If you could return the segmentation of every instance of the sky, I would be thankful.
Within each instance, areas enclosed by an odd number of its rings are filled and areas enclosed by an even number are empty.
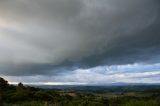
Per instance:
[[[28,84],[38,84],[61,85],[70,84],[76,85],[87,84],[85,85],[120,83],[160,83],[160,0],[0,0],[0,76],[6,79],[11,83],[15,83],[22,82]]]

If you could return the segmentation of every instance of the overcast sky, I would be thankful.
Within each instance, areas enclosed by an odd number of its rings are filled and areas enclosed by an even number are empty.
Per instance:
[[[160,83],[160,0],[0,0],[0,76],[6,78],[11,83],[21,82],[39,84],[98,84],[121,83]]]

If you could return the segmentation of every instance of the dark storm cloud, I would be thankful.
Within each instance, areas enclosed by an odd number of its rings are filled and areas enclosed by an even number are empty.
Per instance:
[[[99,0],[101,1],[93,0],[29,0],[1,0],[0,3],[0,64],[0,74],[7,75],[25,75],[52,74],[52,71],[55,72],[63,70],[72,70],[76,67],[91,67],[101,65],[113,65],[126,64],[140,62],[148,63],[153,62],[159,62],[160,34],[159,28],[160,26],[160,4],[158,0],[120,0]]]

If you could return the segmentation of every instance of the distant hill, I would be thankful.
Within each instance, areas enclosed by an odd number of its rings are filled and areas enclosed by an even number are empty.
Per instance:
[[[100,86],[93,86],[93,85],[91,86],[87,85],[89,86],[84,85],[86,86],[79,85],[81,86],[75,85],[44,85],[34,86],[34,87],[46,89],[57,89],[67,91],[73,91],[88,92],[102,93],[115,92],[141,92],[148,91],[152,90],[152,91],[156,90],[160,90],[160,85],[156,85],[155,83],[155,85],[141,84],[137,85],[139,84],[135,85],[116,85]]]

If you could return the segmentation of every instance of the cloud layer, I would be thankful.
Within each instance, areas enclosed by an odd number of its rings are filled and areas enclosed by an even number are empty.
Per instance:
[[[73,84],[91,84],[100,85],[116,83],[160,83],[160,70],[159,72],[160,67],[160,63],[155,63],[157,64],[132,64],[120,65],[104,66],[100,66],[92,68],[86,69],[79,69],[72,71],[70,71],[66,73],[66,71],[62,71],[60,72],[56,75],[52,76],[48,75],[49,76],[44,75],[30,76],[20,77],[22,76],[16,77],[12,76],[6,77],[11,83],[20,82],[22,82],[30,84],[50,84],[54,85]]]
[[[85,70],[94,67],[106,65],[110,66],[115,65],[120,65],[140,63],[155,64],[160,62],[160,54],[159,56],[160,48],[160,34],[159,30],[160,24],[160,4],[158,0],[120,0],[122,1],[114,0],[59,0],[21,0],[1,0],[0,3],[0,68],[0,74],[6,76],[21,76],[44,75],[54,75],[63,71],[69,73],[80,68]]]

